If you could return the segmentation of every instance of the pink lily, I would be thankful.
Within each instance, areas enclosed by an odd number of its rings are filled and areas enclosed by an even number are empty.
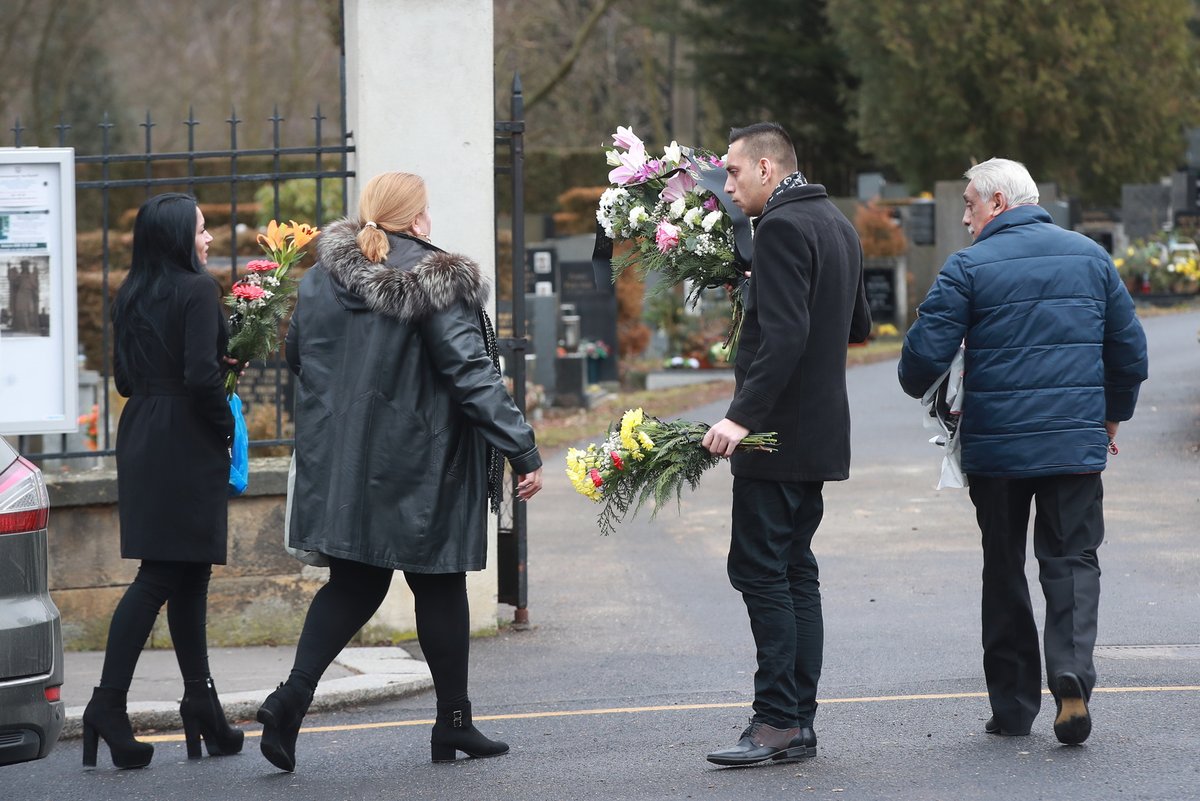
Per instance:
[[[666,184],[660,195],[661,199],[669,203],[676,201],[695,188],[697,184],[694,178],[685,170],[677,173],[667,180]]]

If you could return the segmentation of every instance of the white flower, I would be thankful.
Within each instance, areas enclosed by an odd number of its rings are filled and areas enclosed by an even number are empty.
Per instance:
[[[610,209],[621,199],[628,196],[628,191],[622,187],[609,187],[602,195],[600,199],[599,204],[602,209]]]
[[[701,222],[701,227],[707,232],[711,232],[713,228],[722,219],[722,212],[720,209],[716,209],[706,215]]]
[[[686,212],[683,217],[683,221],[689,226],[694,228],[699,226],[701,222],[701,218],[703,214],[703,209],[699,207],[693,207]]]
[[[685,212],[687,206],[685,197],[681,197],[670,204],[669,210],[670,218],[673,219],[679,219]]]
[[[649,215],[643,205],[638,205],[630,210],[628,219],[630,225],[636,228],[645,222],[649,220]]]
[[[664,159],[676,165],[679,164],[682,159],[682,149],[674,139],[664,150]]]
[[[596,215],[597,222],[602,226],[606,236],[612,239],[614,236],[613,224],[611,218],[606,214],[604,209],[602,208],[597,210]]]
[[[615,150],[608,150],[606,153],[606,161],[609,166],[619,166],[621,162],[619,153]]]

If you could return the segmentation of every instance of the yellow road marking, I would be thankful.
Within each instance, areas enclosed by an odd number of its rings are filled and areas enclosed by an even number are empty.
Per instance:
[[[672,711],[691,711],[721,709],[745,709],[751,707],[749,702],[731,703],[687,704],[532,712],[474,716],[474,721],[519,720],[582,716],[633,714]],[[963,692],[819,699],[820,704],[872,703],[987,698],[987,692]],[[301,733],[322,733],[360,731],[378,729],[433,725],[433,718],[420,720],[390,721],[332,726],[302,727]],[[1200,692],[1200,685],[1096,688],[1093,694],[1165,693],[1170,692]],[[153,743],[184,742],[182,734],[140,736],[139,740]],[[245,732],[247,737],[261,737],[261,730]],[[1049,690],[1043,690],[1044,696],[1049,694]]]

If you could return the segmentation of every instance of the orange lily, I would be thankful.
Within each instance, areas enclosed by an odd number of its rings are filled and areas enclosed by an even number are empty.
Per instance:
[[[303,223],[299,223],[290,220],[293,246],[297,249],[301,249],[321,232],[309,224]]]
[[[259,234],[257,240],[263,246],[273,251],[278,251],[283,249],[286,244],[285,240],[289,233],[288,225],[281,226],[275,220],[271,220],[268,225],[266,234]]]

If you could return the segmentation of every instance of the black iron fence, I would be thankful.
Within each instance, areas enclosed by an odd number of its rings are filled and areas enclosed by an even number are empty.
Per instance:
[[[277,219],[289,210],[282,194],[313,194],[298,205],[312,206],[308,222],[317,226],[346,213],[346,179],[355,175],[346,165],[354,147],[341,132],[331,144],[323,126],[327,119],[318,104],[314,112],[311,144],[284,145],[277,106],[268,120],[273,128],[269,147],[246,147],[238,141],[240,119],[235,108],[224,122],[228,128],[229,148],[217,150],[195,149],[196,120],[192,111],[181,124],[187,127],[187,150],[155,153],[152,133],[159,124],[148,114],[140,126],[145,149],[139,153],[112,153],[109,144],[112,123],[107,113],[98,125],[102,132],[100,154],[76,154],[77,250],[81,359],[100,375],[95,450],[72,449],[67,435],[41,437],[39,446],[22,437],[19,446],[31,459],[69,459],[113,455],[115,445],[112,422],[110,301],[115,285],[112,274],[127,269],[127,238],[132,226],[132,214],[146,198],[162,192],[181,191],[196,195],[219,241],[212,248],[208,267],[235,282],[241,261],[255,258],[257,226],[261,219]],[[274,427],[251,441],[251,448],[291,445],[285,426],[286,399],[290,397],[289,377],[280,359],[250,365],[247,384],[255,402],[274,405]],[[19,117],[11,128],[15,148],[41,144],[27,141]],[[64,121],[55,126],[58,147],[69,147],[71,126]],[[228,229],[228,256],[222,255],[223,227]]]
[[[158,124],[148,114],[141,124],[144,149],[138,153],[110,153],[109,132],[115,126],[106,114],[101,123],[102,145],[100,154],[76,155],[78,279],[89,273],[91,283],[79,281],[81,357],[100,376],[95,450],[70,448],[68,435],[19,437],[19,449],[33,460],[71,460],[115,454],[109,302],[118,282],[113,276],[127,268],[127,241],[133,213],[148,196],[166,191],[185,191],[197,197],[214,233],[220,226],[228,229],[228,256],[222,256],[221,240],[210,249],[209,269],[222,274],[228,260],[228,283],[237,280],[239,263],[254,257],[258,221],[287,217],[286,191],[297,181],[312,181],[311,213],[301,220],[318,226],[347,212],[348,155],[355,150],[348,135],[338,134],[336,142],[327,144],[323,124],[327,120],[318,105],[313,116],[312,144],[284,146],[280,129],[285,119],[273,111],[271,146],[251,149],[239,144],[238,127],[243,121],[233,109],[228,119],[229,147],[221,150],[196,150],[195,129],[200,124],[189,111],[186,151],[154,152],[153,133]],[[513,396],[522,413],[526,407],[526,326],[524,302],[524,104],[520,78],[513,78],[510,119],[495,122],[496,174],[508,177],[507,186],[497,181],[498,203],[512,220],[508,247],[501,249],[497,230],[496,268],[510,271],[511,314],[501,325],[499,344],[506,358]],[[515,501],[516,476],[511,476],[499,518],[499,601],[516,606],[515,624],[527,623],[526,521],[524,504]],[[291,378],[281,359],[252,364],[238,387],[248,408],[273,407],[273,430],[250,439],[251,450],[290,446]],[[10,129],[15,148],[41,144],[27,141],[19,118]],[[57,124],[57,147],[70,147],[71,124]],[[268,204],[261,202],[267,187]]]
[[[513,79],[509,120],[495,122],[497,152],[496,174],[509,176],[511,231],[508,265],[510,272],[511,320],[498,323],[498,344],[507,361],[513,397],[522,414],[526,412],[526,369],[525,356],[528,349],[524,299],[525,276],[524,207],[524,102],[521,82],[518,74]],[[511,475],[511,480],[505,483],[506,495],[498,520],[498,600],[516,607],[513,624],[528,625],[527,524],[525,505],[515,499],[516,475]],[[498,274],[505,262],[497,246],[496,261]]]

